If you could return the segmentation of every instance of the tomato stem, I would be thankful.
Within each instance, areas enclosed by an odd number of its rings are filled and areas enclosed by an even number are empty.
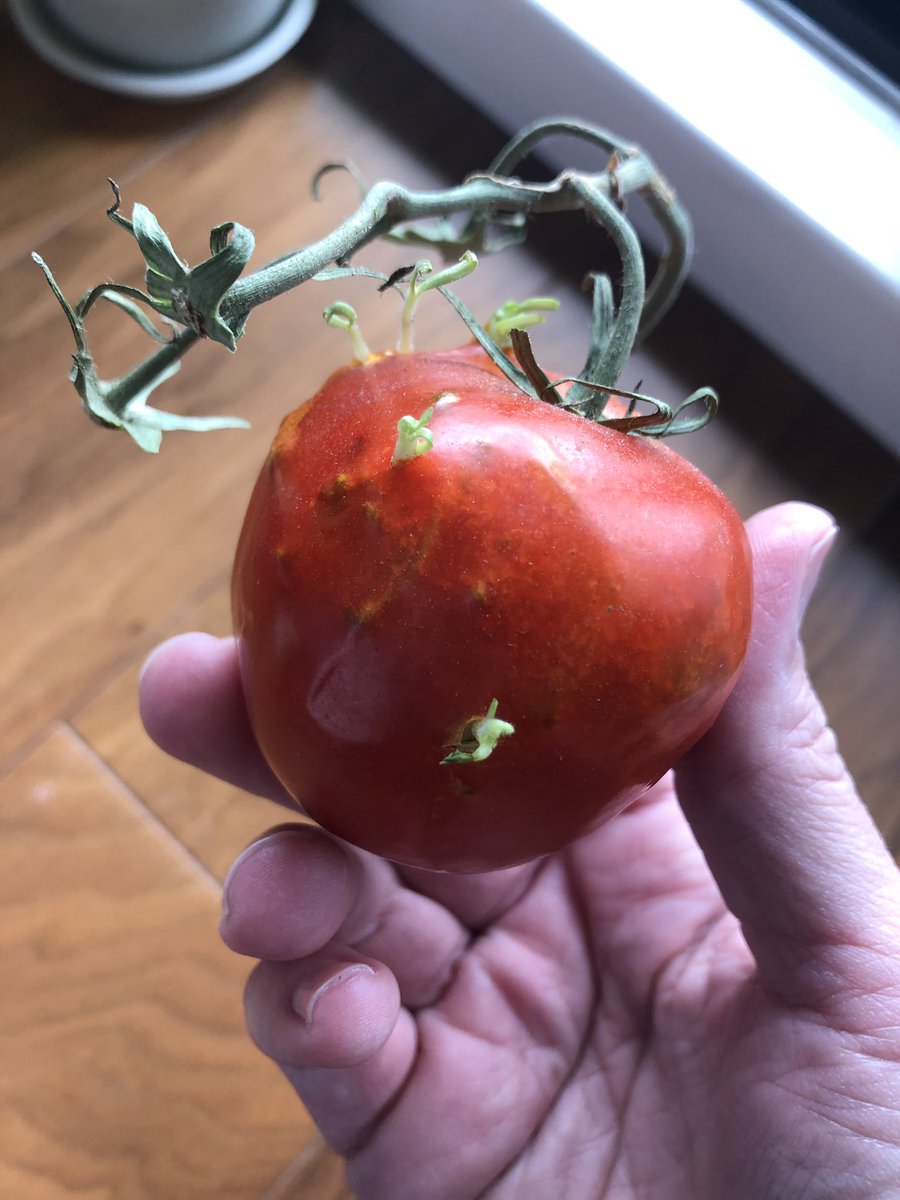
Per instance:
[[[602,223],[612,239],[620,256],[622,268],[622,297],[604,350],[595,362],[589,354],[583,373],[592,383],[601,387],[613,387],[623,369],[636,342],[646,297],[646,286],[642,250],[636,232],[613,201],[586,179],[579,178],[572,181],[574,191],[583,197],[586,207],[592,207],[601,217]]]
[[[622,263],[622,284],[617,305],[608,278],[595,288],[595,318],[587,361],[575,389],[586,415],[596,418],[602,410],[604,389],[611,391],[634,344],[651,329],[672,302],[686,276],[692,249],[691,223],[669,186],[646,155],[595,125],[567,117],[534,122],[511,140],[484,172],[471,175],[458,186],[430,191],[412,191],[390,181],[367,187],[356,211],[326,237],[282,256],[249,275],[241,275],[255,245],[251,230],[232,222],[215,227],[210,234],[210,257],[191,270],[177,253],[154,215],[144,205],[135,204],[131,220],[122,215],[119,189],[107,214],[136,241],[146,266],[146,291],[107,283],[91,289],[78,306],[69,306],[54,281],[53,288],[72,326],[77,348],[76,365],[87,355],[83,320],[97,298],[111,299],[158,339],[141,305],[179,327],[174,337],[119,380],[100,381],[90,358],[91,386],[85,385],[86,370],[74,379],[87,412],[101,424],[126,428],[134,436],[139,426],[124,417],[143,410],[147,393],[170,375],[186,352],[200,338],[211,338],[234,350],[251,310],[312,279],[346,267],[351,257],[375,239],[384,238],[402,245],[416,244],[459,261],[443,271],[432,271],[427,258],[418,263],[406,297],[400,348],[411,346],[413,314],[417,296],[438,287],[463,311],[445,287],[473,268],[478,253],[490,253],[525,239],[531,218],[545,213],[582,210],[610,234]],[[528,182],[512,174],[525,157],[550,136],[575,136],[606,155],[602,169],[592,172],[568,170],[545,182]],[[628,196],[639,193],[662,228],[665,246],[648,285],[638,237],[623,212]],[[161,429],[201,427],[197,422],[167,414],[151,417]],[[526,375],[509,363],[501,367],[517,384],[531,390]],[[503,355],[488,331],[474,331],[489,353]],[[517,328],[535,323],[534,313],[522,312]],[[507,322],[497,334],[504,341],[512,327]],[[360,175],[352,170],[361,189],[366,187]]]

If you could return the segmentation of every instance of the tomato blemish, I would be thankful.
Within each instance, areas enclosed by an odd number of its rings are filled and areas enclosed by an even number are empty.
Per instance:
[[[339,473],[330,483],[320,489],[318,496],[319,500],[329,513],[333,514],[339,512],[344,506],[350,487],[349,477],[343,473]]]

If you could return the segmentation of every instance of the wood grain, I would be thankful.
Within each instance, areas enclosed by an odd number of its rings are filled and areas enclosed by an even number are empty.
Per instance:
[[[312,1132],[283,1078],[247,1043],[240,1000],[245,966],[217,942],[218,888],[207,872],[123,789],[91,751],[68,730],[59,727],[3,782],[0,800],[0,922],[4,970],[0,994],[0,1140],[0,1194],[22,1200],[70,1197],[244,1197],[262,1195]]]
[[[137,705],[138,663],[129,663],[71,716],[73,726],[184,847],[218,880],[222,880],[235,856],[268,827],[289,817],[283,808],[256,798],[166,757],[152,744],[141,726]],[[166,632],[174,634],[195,628],[221,635],[230,632],[230,624],[227,581],[222,583],[203,603],[187,612]]]
[[[321,322],[321,310],[338,294],[311,286],[255,312],[236,355],[206,343],[193,352],[160,403],[185,413],[238,413],[253,422],[250,433],[168,437],[154,459],[87,422],[66,380],[72,346],[65,321],[29,256],[40,249],[71,298],[105,277],[139,282],[138,258],[128,236],[105,219],[109,176],[157,212],[179,252],[192,262],[204,257],[210,226],[235,218],[257,231],[257,263],[321,236],[356,205],[350,176],[328,176],[318,204],[309,197],[309,180],[322,161],[347,157],[369,178],[395,177],[414,187],[454,180],[490,160],[502,139],[499,132],[340,2],[331,0],[295,52],[252,84],[212,101],[161,106],[106,96],[66,80],[36,61],[3,23],[0,44],[0,374],[5,386],[0,411],[0,654],[5,668],[0,693],[0,898],[6,969],[0,991],[0,1194],[22,1200],[214,1197],[272,1200],[343,1200],[342,1171],[279,1074],[252,1049],[243,1030],[239,996],[247,964],[225,954],[216,935],[219,884],[238,850],[284,812],[164,757],[139,726],[135,686],[141,662],[157,640],[194,627],[227,634],[229,563],[249,490],[279,418],[347,357],[345,342]],[[808,499],[833,511],[843,529],[807,616],[806,645],[810,667],[866,801],[895,851],[900,850],[900,563],[900,476],[896,460],[700,296],[690,291],[632,362],[623,382],[676,401],[705,383],[720,391],[724,411],[714,426],[677,447],[712,476],[746,515],[786,498]],[[605,252],[584,222],[552,219],[535,227],[531,246],[486,262],[460,288],[472,309],[485,315],[505,299],[549,292],[563,299],[563,311],[534,336],[542,362],[566,375],[580,368],[590,314],[580,280]],[[118,313],[100,311],[90,327],[102,374],[113,376],[145,355],[144,336]],[[359,307],[370,343],[389,346],[396,331],[397,305],[355,282],[340,290]],[[419,344],[446,345],[460,334],[438,300],[421,306]],[[386,271],[407,261],[408,251],[380,246],[368,259]]]

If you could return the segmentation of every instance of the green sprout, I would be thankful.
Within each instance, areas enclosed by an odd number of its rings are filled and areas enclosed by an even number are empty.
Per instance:
[[[360,362],[366,362],[371,356],[371,351],[362,334],[356,311],[350,304],[338,300],[323,311],[323,318],[329,326],[345,330],[349,335],[355,359]]]
[[[418,419],[410,415],[403,416],[397,423],[398,434],[391,460],[392,466],[420,456],[431,450],[433,443],[433,432],[426,427],[433,416],[435,406],[431,405]]]
[[[494,697],[485,716],[470,721],[465,728],[457,746],[441,761],[442,765],[457,763],[472,763],[484,761],[491,755],[500,738],[515,733],[514,726],[508,722],[496,717],[498,700]]]

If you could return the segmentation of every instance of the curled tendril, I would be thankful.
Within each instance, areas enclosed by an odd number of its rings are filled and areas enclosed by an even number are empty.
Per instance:
[[[339,171],[348,174],[355,183],[361,197],[364,197],[369,189],[369,184],[365,177],[353,162],[348,160],[334,160],[322,164],[315,173],[311,181],[310,188],[313,199],[317,201],[321,200],[321,182],[325,176]]]

